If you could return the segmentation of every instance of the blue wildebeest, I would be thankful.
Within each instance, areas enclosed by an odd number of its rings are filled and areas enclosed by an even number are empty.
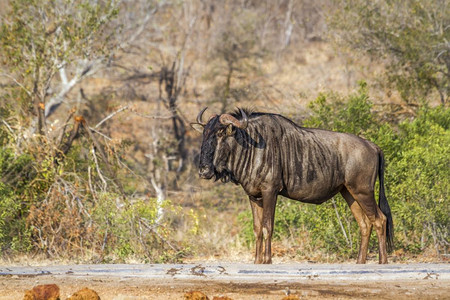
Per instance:
[[[256,242],[255,263],[271,263],[271,239],[274,223],[275,208],[278,194],[304,203],[321,204],[340,192],[348,204],[360,228],[361,234],[361,242],[357,263],[365,263],[371,230],[375,227],[379,243],[379,263],[387,263],[387,249],[392,250],[393,240],[393,225],[391,213],[384,191],[384,160],[382,151],[376,144],[354,135],[318,129],[304,128],[281,115],[246,111],[239,109],[232,113],[211,116],[207,123],[202,123],[202,116],[206,108],[197,115],[197,122],[190,125],[203,134],[199,166],[199,176],[204,179],[220,179],[224,182],[230,181],[241,185],[249,197],[253,216],[253,225]],[[377,174],[379,178],[379,207],[373,194]]]

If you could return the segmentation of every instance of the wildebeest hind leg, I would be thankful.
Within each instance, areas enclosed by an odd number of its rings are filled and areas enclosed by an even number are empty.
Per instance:
[[[367,216],[370,222],[375,228],[377,234],[379,247],[379,264],[386,264],[387,262],[386,234],[386,228],[387,220],[386,216],[382,213],[377,204],[375,200],[373,191],[366,191],[356,192],[350,189],[348,189],[353,198],[357,201],[365,215]]]
[[[255,242],[256,248],[255,259],[254,264],[263,264],[263,237],[262,226],[263,214],[262,199],[258,199],[254,197],[249,196],[253,217],[253,229],[255,237]]]
[[[366,261],[366,257],[367,255],[370,236],[372,229],[372,225],[370,221],[363,211],[361,207],[355,200],[345,187],[341,191],[342,196],[343,196],[351,210],[360,228],[361,236],[361,242],[357,262],[359,264],[364,264]]]

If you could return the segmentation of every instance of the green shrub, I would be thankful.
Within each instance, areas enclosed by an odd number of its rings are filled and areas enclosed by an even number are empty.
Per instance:
[[[29,235],[27,230],[25,218],[28,206],[26,197],[28,181],[32,178],[31,157],[25,154],[21,155],[16,155],[10,147],[4,145],[0,150],[0,173],[2,177],[0,181],[0,250],[26,251],[30,249],[30,244]]]
[[[176,248],[170,246],[172,229],[165,218],[156,223],[158,209],[154,198],[123,194],[113,180],[105,176],[105,162],[94,158],[88,142],[83,138],[78,139],[67,154],[56,162],[53,149],[44,137],[31,138],[18,148],[17,136],[21,134],[11,119],[9,128],[0,125],[0,152],[0,252],[10,254],[25,253],[32,250],[54,258],[85,259],[96,261],[122,261],[134,257],[152,261],[177,261],[180,254]],[[122,169],[116,167],[118,176],[126,178],[130,184],[140,184]],[[165,211],[172,211],[174,207],[167,199],[163,205]]]
[[[390,166],[387,180],[390,184],[389,188],[391,197],[393,201],[396,220],[399,233],[397,237],[401,245],[405,248],[420,252],[432,245],[438,253],[448,253],[450,210],[449,200],[450,182],[450,132],[449,128],[450,110],[443,107],[431,108],[425,107],[419,111],[417,118],[413,121],[402,123],[400,135],[403,142],[400,150]]]
[[[386,74],[384,82],[389,86],[397,89],[406,102],[415,103],[423,97],[431,94],[435,91],[443,104],[448,102],[450,94],[449,68],[450,57],[448,49],[448,43],[450,32],[445,24],[450,24],[449,1],[435,0],[412,0],[408,1],[394,0],[369,1],[363,0],[333,0],[335,9],[327,19],[332,39],[338,42],[340,48],[350,47],[357,52],[369,54],[380,63],[386,65]]]
[[[316,127],[336,131],[352,133],[358,135],[372,131],[377,126],[376,117],[371,113],[372,103],[369,99],[367,84],[363,81],[359,83],[359,88],[357,92],[346,97],[333,93],[322,93],[313,101],[309,104],[312,114],[309,118],[305,120],[303,125],[306,127]]]

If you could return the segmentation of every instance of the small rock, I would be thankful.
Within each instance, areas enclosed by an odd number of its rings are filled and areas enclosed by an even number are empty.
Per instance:
[[[82,289],[73,294],[72,296],[67,299],[68,300],[100,300],[100,298],[98,294],[93,290],[86,287]]]
[[[209,298],[203,293],[199,291],[190,291],[192,292],[188,292],[184,295],[184,299],[187,300],[209,300]]]
[[[44,285],[38,285],[27,291],[26,292],[24,296],[24,300],[60,300],[60,291],[59,287],[55,284],[48,284]]]

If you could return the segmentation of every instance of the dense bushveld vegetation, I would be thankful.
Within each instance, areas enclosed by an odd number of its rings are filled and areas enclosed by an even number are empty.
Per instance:
[[[253,238],[250,211],[243,192],[236,186],[200,182],[196,177],[196,160],[200,138],[191,134],[186,125],[202,106],[210,105],[219,112],[232,109],[234,105],[262,106],[283,113],[307,126],[354,133],[375,142],[383,149],[386,159],[386,188],[394,219],[396,256],[425,254],[440,258],[448,254],[450,206],[450,111],[448,107],[450,52],[449,4],[445,1],[335,1],[279,0],[261,4],[257,1],[95,1],[83,0],[53,1],[18,0],[1,2],[0,70],[0,251],[4,257],[45,255],[49,258],[96,262],[137,261],[165,262],[208,256],[229,259],[233,252],[251,253]],[[281,198],[276,211],[275,253],[297,259],[340,261],[356,257],[359,237],[358,227],[345,202],[338,196],[320,206],[307,205]],[[284,74],[290,64],[306,65],[306,59],[296,54],[303,46],[334,44],[383,69],[381,77],[368,75],[352,92],[323,90],[319,94],[289,89],[304,84],[293,78],[290,87],[283,76],[292,77],[299,73]],[[100,89],[90,78],[95,77],[108,83]],[[355,64],[364,63],[348,59]]]

